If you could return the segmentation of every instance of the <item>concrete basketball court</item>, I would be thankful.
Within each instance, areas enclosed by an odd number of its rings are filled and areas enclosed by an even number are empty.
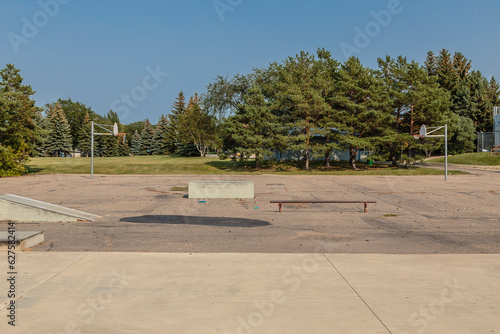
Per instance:
[[[24,223],[16,225],[18,230],[45,232],[45,242],[32,251],[167,252],[217,252],[302,253],[313,252],[319,240],[335,248],[335,253],[430,254],[500,254],[500,170],[471,175],[450,176],[446,183],[441,176],[386,177],[382,176],[199,176],[180,175],[170,176],[97,176],[92,180],[86,175],[43,175],[1,179],[0,194],[9,193],[103,216],[96,222],[46,223]],[[174,187],[185,187],[192,180],[250,180],[255,182],[255,199],[211,199],[204,201],[186,198],[187,191],[170,191]],[[312,204],[285,205],[282,214],[278,214],[278,204],[269,204],[269,200],[293,200],[366,200],[379,202],[368,206],[368,212],[363,214],[363,204]]]
[[[8,281],[0,285],[0,332],[17,333],[410,333],[495,333],[500,331],[500,209],[500,172],[478,170],[475,175],[450,176],[446,183],[441,176],[390,177],[376,176],[145,176],[97,176],[92,180],[86,175],[46,175],[1,179],[0,194],[10,193],[104,216],[97,222],[48,223],[16,223],[16,231],[44,231],[45,243],[17,255],[17,328],[7,325]],[[169,190],[173,187],[183,187],[193,180],[238,180],[255,182],[255,199],[212,199],[205,201],[185,198],[186,192]],[[268,201],[277,199],[374,200],[365,214],[360,204],[286,205],[282,214]]]

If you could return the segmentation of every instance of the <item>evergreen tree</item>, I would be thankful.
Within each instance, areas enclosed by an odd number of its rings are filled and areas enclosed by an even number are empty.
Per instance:
[[[165,154],[167,151],[167,139],[168,123],[168,119],[166,116],[162,115],[159,120],[157,125],[155,129],[153,143],[153,154],[162,155],[160,154]]]
[[[117,137],[113,136],[102,136],[102,148],[100,154],[101,156],[106,157],[115,157],[120,156],[119,140],[121,140]]]
[[[177,150],[179,144],[180,146],[179,133],[179,129],[178,131],[179,123],[179,119],[184,113],[186,108],[185,99],[183,92],[181,91],[178,96],[172,108],[171,113],[168,118],[168,124],[165,136],[165,150],[167,153],[174,154]]]
[[[284,148],[285,137],[282,125],[278,117],[272,113],[269,102],[267,102],[259,87],[256,86],[250,89],[249,93],[246,97],[246,103],[239,106],[239,109],[234,116],[230,117],[225,124],[225,129],[226,135],[232,139],[230,148],[244,156],[255,154],[255,168],[259,170],[259,163],[261,159],[267,155],[273,154],[273,148]]]
[[[48,104],[46,107],[49,109],[58,103],[62,109],[67,120],[71,130],[72,144],[73,149],[79,148],[80,138],[80,133],[81,127],[85,120],[86,115],[88,114],[91,120],[102,119],[99,121],[103,120],[102,116],[96,114],[91,108],[80,102],[75,102],[70,98],[66,99],[58,99],[56,102]]]
[[[498,82],[496,81],[495,77],[492,77],[489,82],[489,89],[488,96],[493,106],[500,106],[500,86]]]
[[[140,155],[149,155],[153,154],[154,144],[153,146],[154,133],[154,129],[148,119],[146,119],[143,130],[142,130],[141,134],[141,138]]]
[[[130,149],[128,145],[126,139],[125,141],[121,138],[123,137],[117,137],[118,143],[118,155],[121,156],[129,156],[130,154]]]
[[[305,170],[309,169],[309,164],[311,157],[311,153],[322,150],[322,144],[312,140],[314,136],[324,135],[320,126],[319,122],[323,114],[328,112],[331,107],[325,99],[324,94],[325,90],[328,89],[329,83],[326,79],[327,75],[320,63],[316,61],[315,56],[305,52],[301,52],[293,58],[291,57],[284,61],[283,64],[272,64],[270,69],[277,79],[276,86],[277,95],[276,100],[282,112],[282,120],[286,123],[289,130],[289,149],[302,151],[305,162]]]
[[[10,176],[23,174],[27,171],[24,166],[28,161],[30,152],[32,151],[39,135],[40,128],[35,121],[40,118],[40,110],[35,105],[35,101],[30,98],[35,93],[30,86],[22,84],[23,80],[15,66],[11,64],[7,64],[5,69],[0,71],[0,176]]]
[[[392,127],[391,104],[384,86],[382,80],[375,77],[371,70],[362,66],[358,58],[350,57],[347,61],[342,64],[339,74],[340,77],[335,87],[337,93],[334,99],[336,113],[335,115],[338,126],[337,131],[342,134],[339,139],[339,143],[345,148],[349,150],[351,168],[356,169],[356,158],[360,148],[372,148],[378,143],[391,141],[394,135],[394,131]]]
[[[106,116],[107,120],[112,124],[116,123],[119,124],[120,124],[120,122],[118,114],[112,110],[110,110]]]
[[[78,143],[77,147],[80,149],[82,157],[84,156],[86,157],[90,156],[91,152],[91,121],[89,113],[86,113],[83,121],[80,127],[78,134]]]
[[[50,131],[47,142],[47,151],[53,154],[57,157],[61,156],[63,154],[67,154],[71,151],[72,147],[71,129],[67,121],[63,111],[59,104],[57,103],[48,110],[49,129]]]
[[[421,125],[425,124],[429,126],[441,125],[448,112],[450,104],[450,96],[446,91],[439,87],[436,76],[430,76],[427,69],[414,61],[409,63],[405,57],[400,56],[396,60],[386,56],[386,60],[379,59],[379,75],[382,79],[391,100],[393,123],[393,128],[395,132],[394,138],[387,145],[385,149],[389,152],[393,165],[397,165],[397,157],[403,148],[407,148],[409,157],[413,148],[421,148],[422,143],[414,140],[413,136],[416,135]]]
[[[428,51],[426,60],[424,63],[424,67],[430,77],[437,74],[437,64],[438,60],[434,53],[432,51]]]
[[[453,57],[453,65],[455,72],[457,75],[459,80],[462,81],[467,77],[472,66],[471,61],[466,58],[462,53],[458,52],[456,52]]]
[[[451,58],[451,55],[448,50],[444,49],[440,51],[438,59],[437,71],[436,72],[438,76],[438,82],[440,86],[448,91],[453,95],[457,87],[459,77],[455,71],[455,67]]]
[[[31,155],[35,157],[43,157],[47,156],[47,151],[46,151],[48,136],[50,132],[49,127],[49,123],[47,117],[44,117],[40,114],[37,118],[36,122],[39,128],[35,141]]]
[[[143,130],[145,121],[138,121],[136,122],[135,122],[123,125],[123,132],[125,133],[128,145],[130,146],[132,145],[131,141],[134,136],[134,134],[136,131],[140,134]]]
[[[132,137],[131,142],[130,153],[133,155],[140,155],[141,149],[141,145],[142,141],[141,136],[138,131],[139,130],[135,130],[134,134]]]

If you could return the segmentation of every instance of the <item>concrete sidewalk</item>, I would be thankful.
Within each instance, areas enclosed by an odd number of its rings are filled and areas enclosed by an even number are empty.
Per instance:
[[[156,253],[26,253],[17,253],[16,272],[16,327],[8,326],[7,294],[9,287],[5,277],[0,284],[0,333],[107,333],[385,333],[500,333],[500,255],[353,255],[317,253],[313,254],[178,254]],[[7,276],[7,261],[5,257],[3,273]]]

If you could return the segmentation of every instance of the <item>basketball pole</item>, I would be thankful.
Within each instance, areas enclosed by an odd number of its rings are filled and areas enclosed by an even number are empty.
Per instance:
[[[91,125],[91,179],[93,179],[94,160],[94,123],[92,120]]]
[[[430,127],[428,128],[424,125],[421,126],[420,131],[420,138],[433,137],[440,137],[440,138],[444,137],[445,147],[445,181],[447,181],[448,171],[448,141],[447,134],[448,136],[447,124],[443,125],[445,126],[437,127]],[[444,135],[430,135],[433,133],[439,130],[443,129],[444,127]]]
[[[118,126],[116,122],[115,122],[113,126],[112,124],[113,130],[105,129],[106,125],[108,127],[112,125],[100,124],[95,124],[94,121],[91,121],[91,174],[90,178],[93,179],[94,163],[94,137],[95,135],[108,136],[117,136],[118,134]],[[106,133],[95,133],[94,129],[94,125],[96,125],[102,129],[106,131]]]
[[[448,171],[448,149],[447,128],[447,124],[445,124],[445,159],[445,181],[447,181]]]

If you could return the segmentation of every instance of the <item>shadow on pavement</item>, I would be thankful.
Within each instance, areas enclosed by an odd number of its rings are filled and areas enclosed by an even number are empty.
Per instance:
[[[139,223],[170,224],[174,225],[178,224],[195,225],[211,226],[234,227],[259,227],[271,225],[269,222],[265,221],[241,218],[221,217],[204,217],[192,216],[170,215],[142,215],[144,216],[126,217],[119,220],[123,222]]]

